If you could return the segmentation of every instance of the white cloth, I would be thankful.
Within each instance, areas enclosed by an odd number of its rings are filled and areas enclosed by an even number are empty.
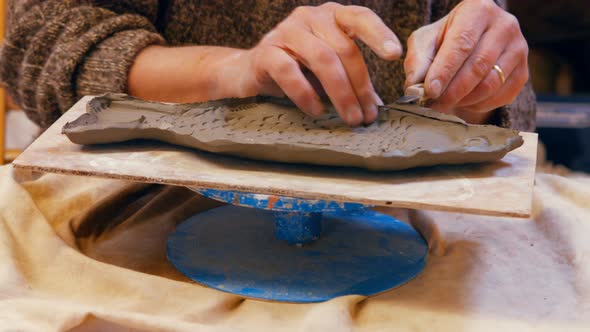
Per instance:
[[[284,304],[245,299],[196,285],[182,276],[165,260],[165,239],[176,224],[192,214],[215,205],[183,188],[128,183],[119,181],[17,171],[10,166],[0,167],[0,331],[246,331],[557,331],[590,330],[590,177],[583,175],[562,176],[537,173],[534,197],[534,216],[529,220],[422,211],[406,213],[390,210],[412,224],[428,239],[431,251],[425,271],[406,285],[371,298],[348,296],[317,304]]]

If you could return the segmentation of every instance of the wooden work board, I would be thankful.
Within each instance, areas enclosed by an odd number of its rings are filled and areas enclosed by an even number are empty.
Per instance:
[[[532,133],[521,133],[524,139],[524,145],[505,156],[502,160],[493,163],[450,166],[440,166],[402,171],[372,172],[359,169],[273,163],[217,155],[153,141],[139,141],[96,146],[82,146],[71,143],[60,131],[64,124],[75,119],[85,111],[85,106],[90,97],[85,97],[69,110],[22,153],[13,163],[15,167],[38,171],[121,179],[134,181],[193,187],[201,187],[267,194],[291,196],[302,198],[364,203],[369,205],[458,212],[501,216],[528,217],[531,212],[537,145],[537,135]]]

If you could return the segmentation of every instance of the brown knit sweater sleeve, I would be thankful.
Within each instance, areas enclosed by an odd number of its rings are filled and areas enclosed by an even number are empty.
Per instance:
[[[524,131],[534,131],[536,124],[536,98],[530,81],[523,89],[515,101],[511,104],[498,109],[492,119],[492,123],[498,125]],[[443,17],[451,11],[461,0],[432,0],[432,21],[435,21]],[[507,8],[507,0],[494,0],[498,5],[505,9]]]
[[[13,0],[8,3],[8,31],[0,52],[0,78],[10,94],[33,121],[45,129],[77,101],[82,95],[103,93],[108,91],[125,92],[128,71],[137,53],[150,44],[165,42],[157,32],[154,23],[158,15],[158,0],[99,1],[69,0]]]

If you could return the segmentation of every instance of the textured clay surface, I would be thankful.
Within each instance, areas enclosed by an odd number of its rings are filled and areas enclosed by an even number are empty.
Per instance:
[[[414,105],[390,105],[380,107],[378,120],[367,127],[351,128],[344,124],[333,110],[320,118],[310,118],[286,101],[261,97],[241,99],[233,99],[191,104],[170,104],[144,101],[122,94],[108,94],[91,99],[87,106],[87,112],[74,121],[64,125],[63,132],[73,142],[79,144],[95,144],[119,142],[135,139],[153,139],[212,152],[270,161],[358,167],[374,170],[398,170],[421,166],[483,162],[501,159],[505,154],[524,143],[517,131],[489,125],[470,125],[456,117],[442,114]]]

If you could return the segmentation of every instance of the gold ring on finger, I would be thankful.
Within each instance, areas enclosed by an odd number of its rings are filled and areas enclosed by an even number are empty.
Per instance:
[[[498,64],[494,65],[493,70],[495,70],[498,74],[501,80],[502,84],[504,84],[506,80],[505,75],[502,69],[501,69]]]

